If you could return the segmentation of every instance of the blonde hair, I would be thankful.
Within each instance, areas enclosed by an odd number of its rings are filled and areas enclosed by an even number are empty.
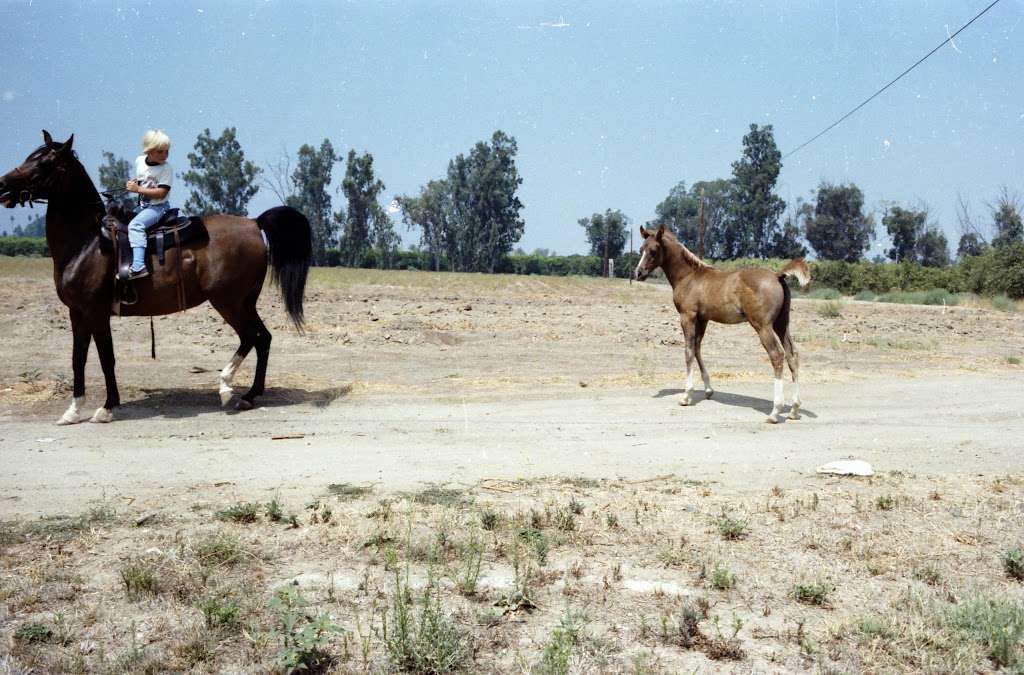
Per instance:
[[[143,152],[147,153],[153,150],[169,150],[170,144],[170,140],[167,134],[162,129],[150,129],[144,135],[142,140],[143,148]]]

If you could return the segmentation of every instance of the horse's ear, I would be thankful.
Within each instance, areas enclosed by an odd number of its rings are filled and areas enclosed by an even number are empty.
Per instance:
[[[74,138],[74,133],[64,143],[62,147],[62,151],[68,152],[72,149]]]
[[[666,230],[665,224],[661,223],[656,233],[656,237],[659,242],[661,241],[664,234]]]
[[[43,138],[45,145],[52,145],[53,141],[52,137],[48,131],[42,129]]]
[[[642,224],[640,227],[640,233],[642,237],[642,238],[646,239],[651,236],[651,234]]]

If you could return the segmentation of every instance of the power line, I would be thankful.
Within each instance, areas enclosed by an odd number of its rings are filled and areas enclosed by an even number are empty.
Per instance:
[[[813,137],[785,155],[783,159],[791,156],[838,125],[906,75],[946,44],[951,42],[961,32],[996,5],[1001,0],[994,0],[990,4],[955,32],[907,69],[835,122]]]

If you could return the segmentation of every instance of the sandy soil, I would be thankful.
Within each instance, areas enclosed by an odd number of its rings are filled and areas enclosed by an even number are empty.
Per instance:
[[[607,280],[315,269],[307,296],[308,332],[299,336],[289,326],[273,289],[265,290],[261,310],[274,334],[267,393],[255,411],[238,414],[219,408],[216,377],[237,344],[229,327],[208,307],[156,319],[158,360],[149,359],[149,325],[143,318],[113,320],[123,404],[111,425],[54,426],[67,404],[71,341],[67,313],[54,294],[47,261],[3,260],[0,312],[5,317],[0,363],[0,517],[79,512],[90,500],[117,498],[143,505],[193,498],[197,490],[243,498],[298,494],[339,482],[372,484],[385,491],[432,483],[473,484],[480,479],[559,475],[634,479],[669,474],[717,483],[736,491],[814,482],[813,468],[834,458],[861,457],[880,469],[934,475],[1003,474],[1023,471],[1024,316],[977,308],[908,306],[846,301],[832,318],[824,301],[795,299],[792,324],[802,361],[803,418],[772,427],[762,421],[771,404],[770,366],[749,326],[711,326],[703,345],[717,395],[685,409],[676,403],[683,384],[683,346],[666,285]],[[102,376],[93,350],[87,371],[89,403],[102,403]],[[234,382],[241,391],[251,378],[252,356]]]

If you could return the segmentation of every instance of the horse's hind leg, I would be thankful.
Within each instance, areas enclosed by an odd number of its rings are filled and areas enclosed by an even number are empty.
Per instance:
[[[711,385],[709,374],[702,359],[701,350],[702,341],[708,324],[707,319],[697,319],[695,326],[695,357],[700,370],[704,385],[706,398],[710,399],[713,395],[714,391]]]
[[[774,385],[773,408],[766,421],[770,423],[776,423],[784,403],[783,388],[783,370],[785,354],[782,344],[771,325],[766,325],[759,328],[755,327],[763,345],[767,352],[771,361],[775,376]]]
[[[219,394],[222,406],[226,406],[230,401],[234,392],[231,384],[238,369],[253,346],[253,343],[240,335],[240,344],[238,348],[228,364],[221,370],[219,377]]]
[[[257,365],[253,383],[250,389],[239,401],[236,405],[236,409],[241,410],[251,409],[256,396],[261,396],[264,392],[266,370],[268,365],[269,353],[272,340],[272,335],[265,325],[253,305],[252,312],[257,328],[255,338],[255,346],[257,354]]]
[[[793,394],[791,410],[788,417],[791,419],[799,419],[799,412],[801,404],[798,379],[799,369],[799,357],[791,337],[787,331],[783,343],[786,355],[786,359],[793,379]]]
[[[220,373],[219,380],[219,393],[222,406],[227,404],[231,399],[233,394],[231,384],[241,364],[256,343],[258,315],[256,315],[254,303],[244,302],[240,305],[227,305],[211,300],[211,303],[224,319],[237,333],[240,341],[239,346],[231,360]]]

